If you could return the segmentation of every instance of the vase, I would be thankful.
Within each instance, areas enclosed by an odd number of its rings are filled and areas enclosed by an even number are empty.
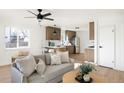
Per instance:
[[[89,80],[90,82],[90,78],[89,74],[85,74],[83,77],[84,81],[88,82]]]

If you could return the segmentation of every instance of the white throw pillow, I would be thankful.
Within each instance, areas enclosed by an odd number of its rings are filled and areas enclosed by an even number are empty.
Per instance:
[[[60,55],[61,59],[62,64],[63,63],[65,63],[69,62],[69,55],[68,51],[64,52],[57,51],[57,54]]]
[[[23,76],[27,76],[27,77],[31,75],[35,70],[36,64],[34,57],[32,55],[28,55],[30,56],[27,56],[23,58],[18,58],[15,60],[17,68],[25,75]]]
[[[59,55],[55,54],[51,54],[51,65],[56,65],[61,64],[61,57]]]
[[[46,67],[46,66],[45,62],[41,59],[39,57],[39,61],[36,67],[36,70],[38,74],[43,75],[45,71]]]

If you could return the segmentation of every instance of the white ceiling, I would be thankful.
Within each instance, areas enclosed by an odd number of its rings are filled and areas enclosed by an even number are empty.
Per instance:
[[[87,9],[89,10],[85,9],[43,9],[43,13],[51,12],[53,14],[48,18],[53,18],[54,20],[53,22],[44,20],[41,23],[41,25],[53,25],[55,24],[62,27],[68,27],[70,26],[75,27],[77,26],[81,27],[86,26],[87,23],[88,25],[89,20],[93,20],[95,17],[103,15],[110,15],[123,14],[124,16],[124,10],[97,10]],[[16,20],[20,19],[21,20],[31,23],[37,23],[37,21],[34,17],[34,19],[23,18],[26,17],[33,16],[32,14],[28,12],[24,9],[1,9],[0,12],[0,17],[1,19]],[[35,13],[38,13],[36,9],[27,9]]]

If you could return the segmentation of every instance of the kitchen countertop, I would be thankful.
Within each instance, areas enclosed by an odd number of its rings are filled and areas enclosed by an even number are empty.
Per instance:
[[[68,46],[47,46],[43,48],[50,48],[48,49],[52,48],[50,49],[62,48],[66,48]]]
[[[88,49],[94,50],[94,48],[85,48]]]
[[[59,46],[61,47],[55,46],[47,46],[44,48],[49,48],[53,49],[60,48],[66,48],[66,46]]]
[[[94,49],[94,46],[88,46],[87,50],[88,49]]]

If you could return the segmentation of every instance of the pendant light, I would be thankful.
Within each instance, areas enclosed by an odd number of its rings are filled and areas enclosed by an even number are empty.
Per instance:
[[[57,34],[56,30],[55,26],[56,28],[56,25],[54,25],[54,30],[53,35],[56,35]]]

